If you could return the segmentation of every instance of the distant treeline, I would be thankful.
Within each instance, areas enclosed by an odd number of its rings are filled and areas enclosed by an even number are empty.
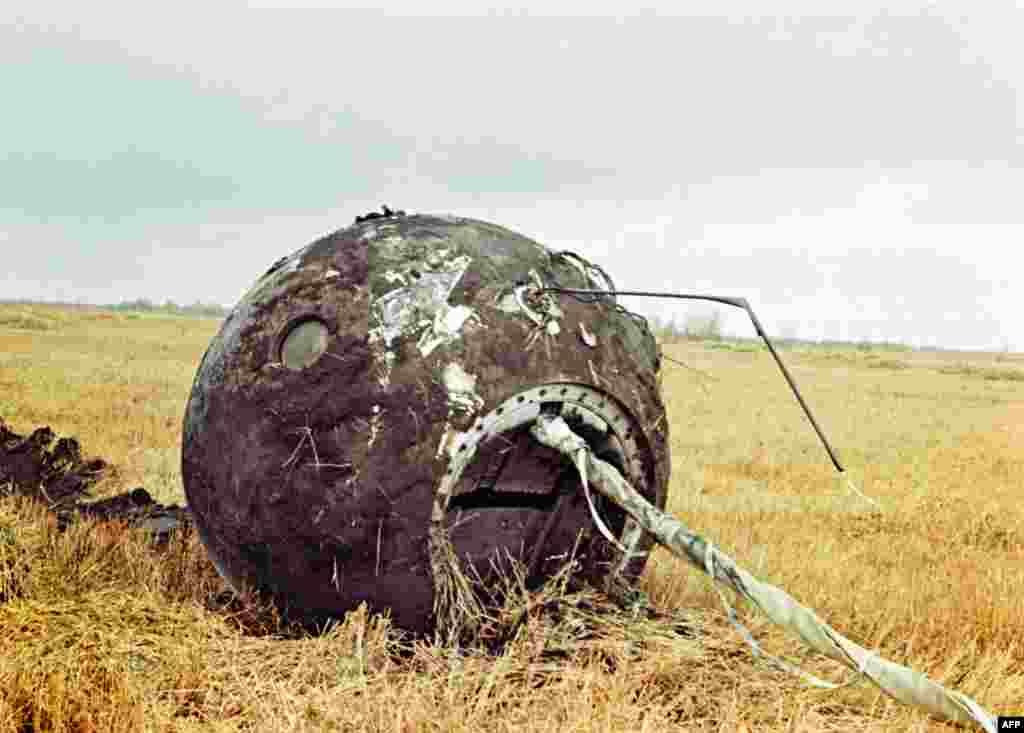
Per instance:
[[[690,315],[681,321],[653,316],[647,318],[649,326],[654,333],[662,342],[671,343],[687,341],[718,342],[731,342],[741,344],[749,344],[758,348],[764,347],[760,337],[750,337],[728,336],[723,333],[722,316],[717,310],[707,315]],[[904,343],[891,341],[873,341],[863,340],[855,341],[803,339],[790,335],[771,335],[773,345],[780,348],[813,346],[831,348],[847,348],[852,347],[864,350],[913,351],[919,348]],[[937,346],[929,346],[928,349],[942,351],[956,349],[947,349]]]
[[[127,312],[142,312],[161,313],[199,317],[223,318],[230,312],[230,308],[217,304],[197,301],[190,305],[180,305],[169,299],[160,304],[146,298],[138,298],[133,300],[128,300],[115,304],[93,304],[44,301],[29,299],[6,299],[0,300],[1,304],[58,306],[63,308],[89,310],[109,310]]]
[[[151,312],[159,312],[206,317],[225,317],[231,309],[218,304],[205,304],[197,301],[190,305],[180,305],[171,300],[167,300],[162,304],[158,304],[146,298],[139,298],[134,300],[124,301],[115,305],[105,305],[101,307],[113,310]]]

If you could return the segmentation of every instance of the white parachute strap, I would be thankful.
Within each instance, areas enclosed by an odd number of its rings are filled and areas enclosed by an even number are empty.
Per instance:
[[[882,508],[879,502],[863,493],[859,490],[850,478],[846,475],[845,470],[839,474],[846,480],[846,485],[849,490],[859,497],[870,503],[878,509]]]
[[[719,585],[713,585],[727,613],[728,620],[750,647],[754,657],[762,659],[779,669],[799,677],[805,682],[812,686],[824,689],[837,689],[854,684],[858,678],[853,678],[846,683],[838,684],[823,680],[801,669],[778,657],[765,652],[747,628],[739,620],[735,610]],[[715,559],[718,554],[712,543],[708,542],[705,554],[705,571],[710,578],[715,578]]]
[[[768,616],[770,620],[796,634],[811,648],[851,669],[900,702],[921,708],[938,717],[961,723],[973,723],[989,733],[996,733],[996,719],[967,696],[943,687],[919,672],[884,659],[841,635],[783,590],[757,579],[675,518],[657,509],[629,484],[613,465],[595,457],[584,439],[573,432],[559,415],[539,414],[529,430],[537,441],[566,455],[578,466],[585,461],[586,469],[580,473],[586,488],[589,483],[633,517],[642,528],[673,554],[707,573],[713,580],[732,588]],[[751,646],[755,654],[783,664],[783,668],[797,673],[812,684],[832,689],[843,686],[822,681],[786,663],[763,654],[751,635],[737,620],[733,608],[726,602],[729,618]]]
[[[576,451],[575,463],[581,479],[587,504],[596,527],[606,540],[623,553],[623,561],[646,555],[646,552],[633,552],[616,538],[600,516],[594,504],[587,478],[587,457],[589,448],[585,445]]]

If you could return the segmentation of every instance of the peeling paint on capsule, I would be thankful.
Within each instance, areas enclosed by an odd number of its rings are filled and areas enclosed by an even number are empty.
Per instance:
[[[447,263],[438,261],[435,271],[416,272],[414,266],[408,269],[414,273],[410,283],[406,274],[389,271],[383,275],[390,283],[399,282],[403,285],[373,300],[372,309],[378,325],[370,331],[371,342],[383,340],[388,347],[398,337],[404,335],[416,336],[419,329],[434,324],[435,336],[446,334],[454,338],[453,330],[457,332],[472,313],[472,309],[460,308],[451,316],[452,309],[448,302],[450,295],[461,279],[469,265],[469,257],[459,257]]]
[[[422,632],[430,627],[435,579],[430,548],[431,532],[449,536],[457,556],[485,573],[489,555],[538,544],[538,578],[555,571],[553,557],[572,549],[580,528],[592,526],[585,505],[570,504],[549,535],[538,541],[558,474],[543,457],[526,455],[507,473],[496,464],[506,446],[549,399],[581,406],[564,414],[594,431],[612,436],[630,481],[654,502],[663,505],[668,479],[668,438],[657,421],[665,412],[656,386],[657,350],[650,333],[604,301],[582,302],[541,291],[545,282],[584,288],[595,286],[584,269],[534,241],[494,224],[457,217],[413,215],[356,223],[276,261],[241,300],[211,344],[198,371],[185,416],[182,469],[189,501],[213,561],[230,583],[256,586],[315,620],[340,615],[364,601],[377,611],[389,611],[396,626]],[[274,368],[289,330],[309,318],[322,321],[327,335],[325,353],[297,370]],[[484,469],[495,475],[497,491],[535,497],[539,505],[487,503],[470,524],[456,520],[461,508],[448,509],[448,497],[468,502]],[[609,571],[602,544],[580,545],[596,578]],[[581,350],[578,339],[589,332],[601,348]]]

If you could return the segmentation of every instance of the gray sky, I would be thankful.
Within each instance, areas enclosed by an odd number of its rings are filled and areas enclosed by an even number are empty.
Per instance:
[[[1024,11],[1009,3],[772,2],[776,16],[757,15],[761,2],[661,3],[638,12],[633,4],[548,2],[514,9],[441,0],[429,3],[384,3],[385,12],[312,5],[306,10],[253,9],[240,5],[175,3],[172,12],[93,3],[33,3],[0,18],[0,296],[111,302],[138,297],[231,304],[275,259],[385,203],[413,212],[452,213],[494,221],[555,247],[571,247],[608,269],[620,287],[741,295],[750,298],[771,333],[809,338],[882,339],[952,347],[1024,350],[1024,320],[1017,290],[1022,269],[1024,162]],[[708,312],[704,306],[632,299],[629,307],[666,316]],[[741,313],[726,313],[730,332],[753,335]]]

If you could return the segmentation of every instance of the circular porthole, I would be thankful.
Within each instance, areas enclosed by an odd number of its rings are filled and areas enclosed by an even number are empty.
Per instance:
[[[322,321],[314,318],[310,318],[295,323],[290,329],[281,344],[279,360],[287,368],[294,370],[299,370],[313,365],[327,349],[328,329]]]

